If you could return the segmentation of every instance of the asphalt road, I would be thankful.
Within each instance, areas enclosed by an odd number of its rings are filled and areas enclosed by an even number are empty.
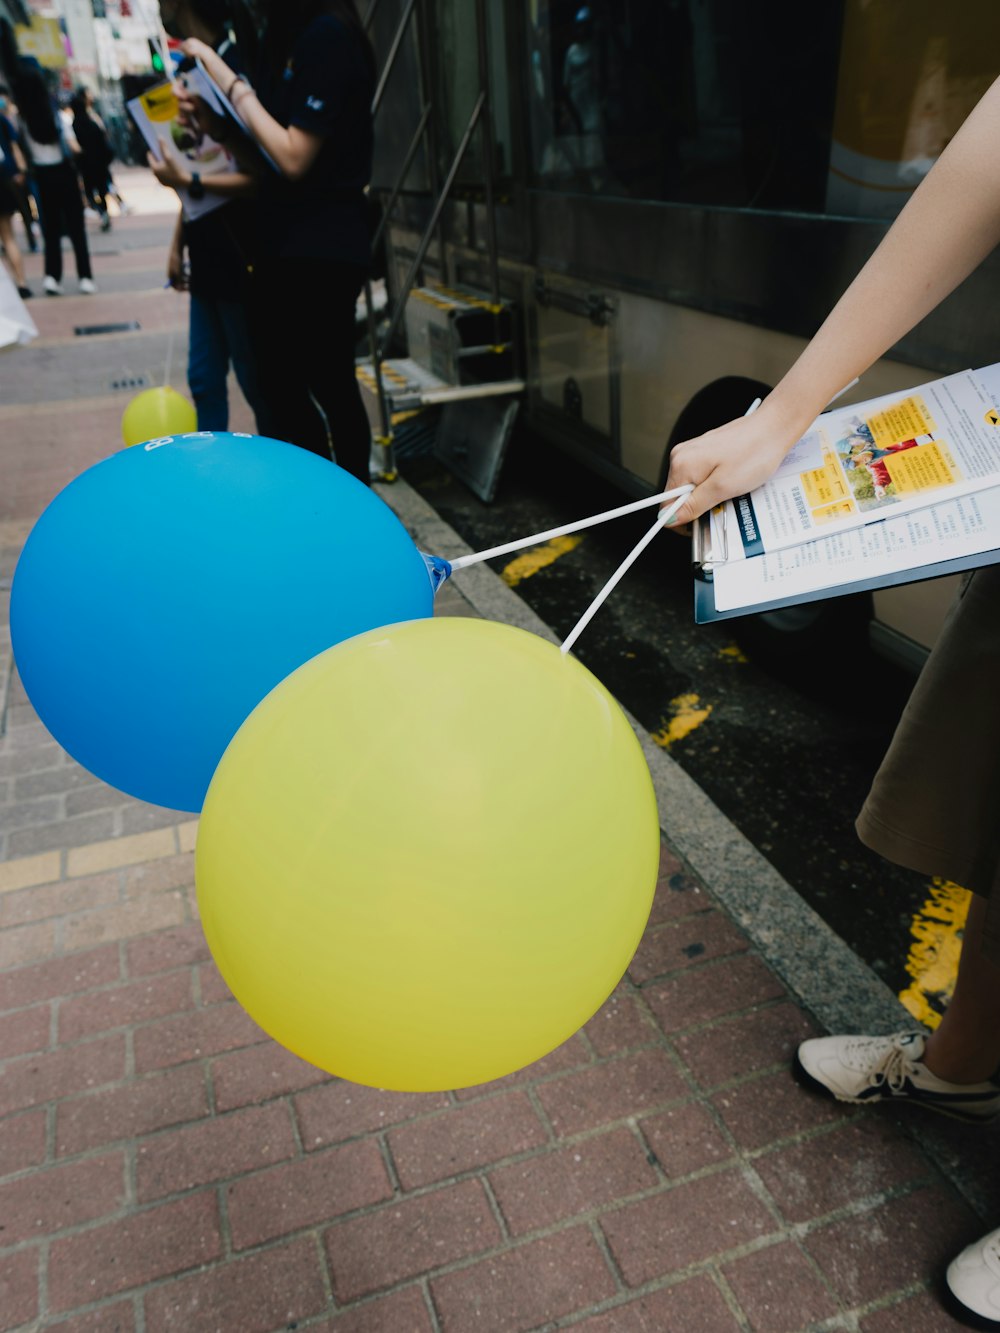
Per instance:
[[[860,845],[852,824],[913,682],[862,644],[848,656],[836,642],[809,662],[753,660],[737,643],[733,623],[698,627],[693,622],[689,542],[664,532],[640,559],[584,632],[574,650],[820,915],[898,993],[911,982],[905,967],[914,936],[914,919],[928,899],[928,880],[890,865]],[[487,507],[431,457],[403,458],[399,469],[409,482],[477,551],[608,508],[627,499],[540,440],[523,433],[512,445],[495,502]],[[510,556],[492,563],[561,638],[571,630],[590,601],[651,522],[646,511],[581,533],[578,544],[536,549],[524,562]]]

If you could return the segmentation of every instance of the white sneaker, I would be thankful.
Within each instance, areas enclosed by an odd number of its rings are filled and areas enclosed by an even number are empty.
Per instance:
[[[62,294],[62,287],[60,282],[47,274],[43,281],[43,287],[46,294],[52,296],[58,296]]]
[[[925,1045],[925,1036],[917,1031],[882,1037],[837,1036],[808,1040],[799,1047],[795,1063],[796,1073],[808,1084],[842,1101],[854,1103],[876,1102],[885,1099],[907,1100],[962,1120],[979,1123],[993,1119],[1000,1111],[1000,1086],[993,1083],[955,1084],[939,1079],[922,1062]]]
[[[82,278],[79,282],[79,291],[83,294],[94,294],[97,290],[95,283],[91,278]]]
[[[952,1296],[967,1310],[1000,1327],[1000,1228],[968,1247],[952,1261],[947,1270],[946,1281]]]

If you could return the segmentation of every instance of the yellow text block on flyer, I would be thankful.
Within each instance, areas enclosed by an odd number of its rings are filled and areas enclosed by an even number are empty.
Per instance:
[[[140,95],[139,100],[145,113],[154,124],[164,124],[172,121],[176,118],[179,108],[173,85],[168,83],[153,88]]]
[[[881,448],[932,433],[936,430],[934,421],[922,397],[912,395],[891,405],[866,420],[876,447]]]
[[[956,481],[954,461],[942,442],[932,442],[886,456],[883,461],[898,494],[923,490],[950,485]]]
[[[804,491],[807,505],[814,510],[831,503],[849,498],[847,483],[836,455],[824,452],[822,467],[800,473],[800,478]]]

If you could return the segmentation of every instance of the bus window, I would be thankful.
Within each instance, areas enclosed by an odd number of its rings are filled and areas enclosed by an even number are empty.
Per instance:
[[[894,215],[997,72],[995,54],[1000,36],[1000,7],[992,0],[943,5],[937,0],[834,0],[822,6],[804,6],[800,0],[769,0],[753,6],[732,0],[526,0],[532,158],[535,183],[542,188],[688,204],[871,217]]]
[[[439,124],[442,137],[442,170],[446,169],[466,129],[480,89],[475,5],[468,0],[435,0],[435,21],[434,42],[437,49],[437,98],[445,114]],[[490,69],[493,134],[496,156],[494,171],[501,176],[511,172],[511,123],[503,6],[496,0],[486,5],[487,35]],[[458,178],[460,183],[478,185],[482,179],[482,140],[478,133],[470,143]]]

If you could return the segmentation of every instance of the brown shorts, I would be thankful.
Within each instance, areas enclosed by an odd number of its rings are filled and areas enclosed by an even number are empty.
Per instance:
[[[984,951],[1000,963],[1000,565],[978,570],[967,579],[913,691],[855,826],[862,841],[889,860],[921,873],[950,880],[989,900]]]

